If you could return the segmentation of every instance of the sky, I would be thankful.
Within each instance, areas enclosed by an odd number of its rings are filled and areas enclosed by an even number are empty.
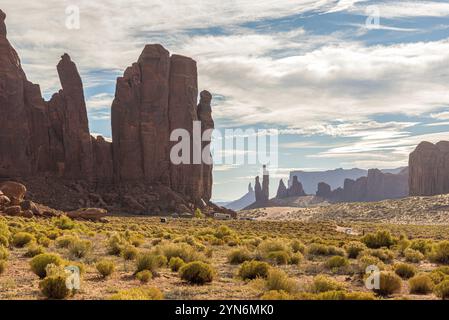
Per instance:
[[[290,170],[321,170],[339,168],[393,168],[407,165],[409,153],[423,140],[434,142],[449,139],[449,5],[448,1],[266,0],[253,1],[243,0],[218,1],[214,0],[105,0],[101,1],[73,0],[20,1],[1,0],[0,7],[7,15],[8,37],[18,52],[29,80],[39,84],[46,100],[61,87],[55,67],[63,53],[69,53],[78,66],[84,83],[91,133],[111,137],[110,108],[114,96],[116,77],[121,76],[125,68],[137,60],[146,43],[160,43],[171,52],[192,57],[198,62],[199,90],[208,90],[214,95],[213,112],[217,129],[253,129],[261,137],[270,138],[270,130],[278,131],[277,165],[271,169],[270,190],[274,196],[280,178],[288,179]],[[243,195],[248,185],[260,171],[261,164],[219,164],[215,165],[213,199],[218,201],[233,200]],[[79,29],[71,19],[79,9]],[[251,151],[242,149],[235,152],[248,155]]]

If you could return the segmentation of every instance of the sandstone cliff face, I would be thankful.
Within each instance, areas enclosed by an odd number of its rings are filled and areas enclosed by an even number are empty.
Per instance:
[[[190,133],[190,153],[187,164],[170,165],[170,180],[172,189],[185,195],[189,196],[192,201],[197,201],[202,198],[203,194],[202,168],[201,159],[195,159],[195,155],[201,147],[201,141],[194,140],[193,125],[194,121],[198,121],[197,102],[198,93],[197,66],[195,61],[190,58],[178,55],[171,56],[170,75],[169,121],[170,130],[183,129]],[[173,147],[177,142],[172,142]]]
[[[409,155],[409,192],[411,196],[428,196],[449,193],[449,141],[442,141],[435,144],[424,142],[420,143],[414,151]]]
[[[144,179],[149,182],[160,182],[168,186],[169,178],[169,122],[168,114],[169,92],[169,79],[170,59],[169,52],[159,45],[147,45],[136,63],[126,69],[123,77],[117,79],[117,85],[115,99],[112,106],[112,127],[115,175],[116,181],[135,181]]]
[[[195,207],[207,205],[210,210],[220,210],[210,203],[212,184],[212,163],[203,164],[201,159],[194,159],[194,150],[205,148],[209,154],[209,142],[201,142],[201,134],[214,127],[211,106],[212,95],[204,90],[198,104],[197,62],[187,57],[172,55],[160,45],[147,45],[136,63],[127,68],[123,76],[117,79],[116,95],[112,107],[112,143],[101,137],[90,136],[82,81],[75,64],[67,54],[63,55],[57,67],[62,89],[46,103],[42,97],[39,86],[28,81],[21,67],[19,57],[6,38],[5,14],[0,10],[0,125],[0,178],[11,178],[30,183],[31,191],[56,207],[59,202],[70,203],[71,208],[76,209],[76,203],[138,209],[139,213],[164,210],[193,211]],[[170,149],[175,143],[170,141],[170,131],[183,128],[191,137],[190,163],[177,165],[170,163]],[[194,130],[193,121],[201,121],[202,126],[198,133],[199,140],[193,140]],[[42,184],[47,184],[48,190],[41,188]],[[78,195],[73,195],[70,190],[75,190]],[[50,190],[52,186],[59,190]]]

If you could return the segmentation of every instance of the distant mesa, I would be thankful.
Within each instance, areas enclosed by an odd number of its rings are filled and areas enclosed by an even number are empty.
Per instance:
[[[211,203],[212,179],[212,165],[172,165],[169,158],[171,143],[168,135],[172,129],[185,129],[192,134],[192,121],[201,121],[203,131],[214,128],[211,106],[212,95],[204,90],[198,103],[198,78],[196,62],[188,57],[172,55],[159,44],[146,45],[138,60],[126,69],[123,76],[117,79],[116,93],[112,106],[112,143],[101,137],[92,137],[89,130],[83,86],[77,67],[68,54],[63,54],[57,68],[62,88],[47,101],[42,98],[40,87],[27,80],[18,55],[6,37],[5,15],[0,9],[0,126],[0,180],[15,180],[25,183],[35,200],[58,209],[73,210],[94,205],[122,213],[149,214],[163,211],[192,212],[199,206],[206,212],[228,211]]]
[[[324,199],[330,202],[362,202],[379,201],[389,199],[396,199],[406,197],[408,194],[408,169],[403,169],[399,174],[385,173],[377,169],[369,169],[367,177],[361,177],[356,180],[349,179],[345,179],[343,188],[338,188],[332,191],[330,187],[327,183],[322,182],[318,184],[317,189],[316,196]]]

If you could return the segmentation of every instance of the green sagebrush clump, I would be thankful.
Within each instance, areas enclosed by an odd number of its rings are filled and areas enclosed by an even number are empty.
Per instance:
[[[424,254],[421,252],[417,250],[410,248],[408,248],[404,250],[403,254],[407,262],[418,263],[424,259]]]
[[[338,256],[334,256],[330,258],[325,262],[325,266],[330,269],[336,269],[344,267],[349,265],[349,262],[347,258],[346,257]]]
[[[201,285],[207,283],[212,282],[215,276],[216,272],[212,266],[203,262],[199,261],[194,261],[196,262],[191,262],[187,264],[180,268],[179,272],[181,279],[193,284],[197,284]]]
[[[36,240],[34,236],[34,235],[31,234],[27,232],[19,232],[15,234],[14,233],[12,240],[12,244],[16,247],[21,248],[32,242]]]
[[[449,241],[442,241],[442,242],[435,244],[429,254],[429,260],[435,263],[445,264],[449,264]]]
[[[113,261],[108,259],[103,259],[98,262],[95,264],[97,270],[103,278],[107,278],[108,276],[112,275],[115,270],[115,265]]]
[[[420,252],[424,255],[426,255],[432,248],[432,241],[425,239],[414,239],[416,240],[412,240],[409,248]]]
[[[320,293],[330,291],[337,291],[342,290],[345,288],[344,284],[337,281],[328,276],[324,275],[317,275],[313,280],[313,282],[311,286],[310,291],[314,293]]]
[[[76,224],[72,219],[67,216],[63,215],[59,217],[57,217],[52,219],[54,226],[62,230],[71,230],[75,228]]]
[[[27,250],[24,256],[27,257],[31,258],[43,253],[45,253],[45,251],[44,247],[41,246],[36,244],[37,243],[32,243],[27,246]]]
[[[151,271],[153,273],[158,269],[162,267],[167,265],[167,259],[165,256],[147,252],[146,252],[139,254],[136,260],[136,270],[135,272],[136,274],[142,271],[147,270]]]
[[[409,289],[411,294],[426,294],[431,293],[435,285],[432,280],[432,279],[428,274],[424,273],[419,273],[421,274],[416,275],[410,279],[409,278],[408,284],[409,282]]]
[[[181,267],[185,265],[185,262],[180,258],[176,257],[172,257],[169,262],[169,266],[172,272],[178,272]]]
[[[282,270],[274,268],[271,268],[268,273],[265,285],[268,290],[275,290],[284,291],[290,293],[295,293],[298,288],[296,281],[288,277],[288,275]]]
[[[364,243],[357,241],[351,241],[344,246],[344,248],[346,251],[347,255],[349,259],[356,259],[361,252],[367,249],[366,245]]]
[[[249,250],[245,248],[239,248],[232,250],[228,256],[228,262],[231,264],[240,264],[246,261],[249,261],[253,259],[253,256]]]
[[[56,237],[55,243],[57,248],[68,248],[71,244],[75,243],[78,239],[78,238],[72,235],[64,235],[57,238]]]
[[[69,275],[65,270],[63,266],[59,266],[54,264],[48,264],[46,267],[46,277],[40,281],[39,286],[42,294],[49,299],[53,299],[60,300],[67,298],[72,292],[67,285],[67,279]]]
[[[145,287],[141,288],[134,288],[125,290],[121,290],[116,293],[110,297],[110,300],[134,300],[132,301],[140,300],[163,300],[164,296],[160,290],[154,287]]]
[[[172,258],[175,257],[181,258],[186,263],[194,261],[201,261],[205,262],[207,261],[206,257],[192,246],[186,243],[168,243],[166,244],[162,244],[156,247],[154,251],[155,254],[162,255],[166,257],[168,261]]]
[[[80,259],[86,257],[91,250],[92,249],[92,245],[91,241],[87,240],[76,240],[76,241],[70,244],[68,248],[69,252],[72,257]]]
[[[63,260],[57,255],[56,254],[44,253],[45,254],[40,254],[34,257],[30,262],[31,270],[38,276],[42,279],[46,277],[47,274],[46,271],[47,266],[51,264],[58,266],[62,265],[63,264]]]
[[[128,245],[124,247],[121,253],[121,255],[125,261],[130,261],[135,260],[138,256],[138,250],[135,246],[131,245]]]
[[[153,277],[153,275],[151,271],[148,270],[144,270],[136,274],[136,279],[143,283],[148,283]]]
[[[407,279],[411,278],[415,275],[417,271],[415,267],[412,265],[404,263],[399,263],[395,265],[394,268],[395,273],[403,279]]]
[[[258,278],[266,278],[270,269],[270,267],[266,262],[256,261],[245,261],[241,266],[238,273],[239,277],[240,277],[244,280],[250,280]]]
[[[379,231],[375,233],[370,233],[366,235],[362,238],[362,241],[368,248],[375,249],[386,247],[388,248],[394,244],[394,240],[389,231],[383,230],[384,231]]]
[[[392,272],[383,271],[379,273],[380,277],[380,288],[378,289],[374,289],[375,292],[383,296],[388,296],[394,293],[396,293],[400,291],[402,286],[402,282],[401,278],[394,273]]]
[[[297,240],[293,240],[290,246],[294,254],[300,252],[298,253],[304,254],[305,252],[306,247],[301,241]]]
[[[449,280],[444,280],[434,288],[434,292],[436,296],[444,300],[448,299],[449,297]]]
[[[326,256],[333,256],[335,255],[342,256],[346,255],[344,249],[333,246],[329,246],[324,244],[318,243],[313,243],[307,248],[307,252],[309,255]]]

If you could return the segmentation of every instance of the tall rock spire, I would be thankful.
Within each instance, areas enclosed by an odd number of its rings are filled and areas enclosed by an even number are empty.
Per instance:
[[[149,182],[160,182],[169,186],[169,126],[168,113],[169,91],[169,75],[170,61],[169,52],[160,45],[147,45],[140,56],[138,62],[127,68],[123,77],[118,78],[115,98],[112,107],[112,127],[114,155],[114,164],[117,181],[142,180]]]
[[[193,125],[194,121],[198,121],[197,104],[198,93],[197,64],[193,59],[184,56],[176,55],[171,56],[170,75],[170,87],[169,114],[170,130],[184,129],[190,134],[190,152],[188,164],[172,164],[170,169],[171,181],[171,187],[175,190],[189,197],[192,201],[199,202],[203,198],[202,163],[195,164],[194,154],[196,149],[201,146],[201,141],[196,141],[193,136]]]
[[[263,200],[264,202],[268,202],[269,198],[269,173],[265,164],[263,167],[263,173],[262,190]]]
[[[289,197],[288,196],[288,192],[287,188],[284,183],[282,178],[279,183],[279,185],[276,198],[280,199]]]
[[[50,106],[59,109],[57,112],[62,116],[61,128],[64,150],[64,163],[60,164],[63,175],[68,178],[81,179],[93,176],[93,155],[91,138],[89,130],[88,120],[85,100],[82,81],[76,66],[68,54],[64,54],[57,66],[57,68],[62,88],[59,93],[55,94],[50,102]]]
[[[215,127],[214,121],[212,117],[212,110],[211,106],[212,96],[210,92],[206,91],[202,91],[200,95],[200,102],[197,109],[198,114],[198,118],[201,122],[202,130],[202,136],[206,141],[202,141],[202,153],[208,156],[208,163],[203,163],[202,173],[203,177],[203,200],[209,201],[212,196],[211,192],[213,183],[213,169],[212,158],[210,149],[211,145],[212,131]],[[206,138],[205,134],[206,131],[208,133]]]

